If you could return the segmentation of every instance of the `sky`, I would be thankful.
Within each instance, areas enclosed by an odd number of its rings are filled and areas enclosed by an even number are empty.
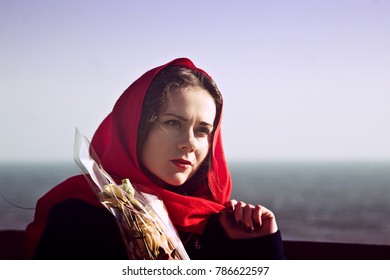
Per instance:
[[[251,1],[203,0],[196,1],[124,0],[73,0],[61,1],[39,0],[0,0],[0,162],[37,161],[73,161],[73,146],[76,127],[89,138],[112,108],[119,95],[136,79],[148,70],[179,57],[187,57],[214,78],[224,97],[223,133],[225,150],[228,160],[390,160],[390,1],[384,0],[255,0]]]

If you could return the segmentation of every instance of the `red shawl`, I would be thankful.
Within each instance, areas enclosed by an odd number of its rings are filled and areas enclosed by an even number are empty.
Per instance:
[[[178,230],[189,232],[201,232],[209,216],[223,210],[222,204],[229,199],[231,191],[231,179],[223,151],[220,127],[220,120],[216,128],[211,151],[211,168],[208,174],[208,179],[212,197],[207,198],[201,197],[184,196],[159,187],[148,177],[143,173],[138,162],[136,149],[137,143],[137,133],[144,96],[152,80],[159,71],[168,66],[181,66],[197,70],[207,75],[204,71],[198,68],[188,59],[181,58],[148,71],[127,88],[117,101],[112,111],[101,124],[96,131],[91,143],[101,161],[103,168],[112,175],[119,178],[127,178],[142,191],[158,195],[164,202],[168,210],[171,220]],[[26,229],[27,249],[29,257],[33,256],[38,240],[45,227],[46,220],[51,207],[60,202],[70,199],[79,199],[96,206],[103,207],[98,200],[83,176],[79,175],[68,179],[55,187],[38,200],[34,220]]]

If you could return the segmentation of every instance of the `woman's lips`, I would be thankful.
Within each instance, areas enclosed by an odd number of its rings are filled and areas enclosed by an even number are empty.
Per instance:
[[[186,169],[191,167],[192,165],[193,164],[189,161],[182,159],[175,159],[170,161],[176,166],[182,169]]]

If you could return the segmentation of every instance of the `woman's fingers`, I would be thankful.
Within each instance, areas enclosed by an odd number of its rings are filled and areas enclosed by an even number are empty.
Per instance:
[[[235,208],[235,206],[237,203],[237,201],[233,199],[234,200],[230,200],[226,202],[225,203],[224,205],[226,210],[229,212],[233,212]]]
[[[228,212],[232,212],[237,225],[241,227],[241,226],[245,227],[245,229],[249,231],[253,230],[255,225],[257,226],[257,225],[261,224],[261,207],[257,206],[256,207],[250,204],[247,204],[241,201],[237,202],[236,200],[231,200],[227,202],[224,204],[225,208]]]
[[[254,206],[250,204],[246,204],[244,208],[244,214],[243,216],[245,228],[247,231],[251,231],[254,230],[253,212],[253,211],[255,208]]]
[[[256,205],[253,210],[252,214],[252,218],[254,223],[254,226],[257,228],[261,226],[262,224],[262,206],[258,205]]]
[[[225,211],[222,211],[220,218],[221,223],[229,237],[234,239],[247,238],[262,236],[273,233],[278,230],[275,217],[273,213],[265,207],[258,205],[247,204],[241,201],[232,200],[225,203]]]
[[[250,231],[260,227],[263,223],[263,220],[268,219],[273,219],[274,217],[273,213],[264,206],[258,205],[247,204],[241,201],[237,202],[237,200],[232,200],[228,201],[224,204],[226,211],[233,213],[234,219],[239,226],[244,226],[246,230]]]
[[[246,204],[244,202],[240,201],[241,202],[237,202],[237,204],[235,206],[234,213],[234,217],[237,223],[240,227],[244,225],[244,208]]]

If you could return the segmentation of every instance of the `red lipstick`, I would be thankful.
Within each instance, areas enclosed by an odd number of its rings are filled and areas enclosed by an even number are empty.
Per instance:
[[[176,166],[182,169],[186,169],[192,166],[192,163],[190,161],[182,159],[178,158],[180,159],[175,159],[170,161]]]

